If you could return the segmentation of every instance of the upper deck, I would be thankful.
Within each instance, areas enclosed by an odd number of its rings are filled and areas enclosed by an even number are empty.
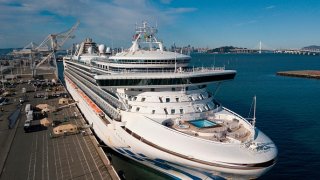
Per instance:
[[[147,87],[169,87],[173,86],[177,87],[181,87],[189,85],[198,85],[211,83],[224,81],[234,79],[237,71],[231,70],[224,70],[224,68],[188,68],[190,69],[166,70],[155,70],[147,71],[149,70],[139,71],[131,71],[127,70],[121,71],[113,71],[106,75],[97,75],[93,78],[95,78],[99,86],[118,87]]]

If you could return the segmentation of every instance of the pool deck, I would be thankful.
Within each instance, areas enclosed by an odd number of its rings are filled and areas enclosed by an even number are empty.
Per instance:
[[[55,179],[119,179],[118,176],[103,150],[98,145],[96,138],[92,134],[91,129],[85,129],[85,133],[65,136],[54,138],[50,138],[50,131],[52,127],[40,131],[25,133],[24,128],[24,123],[26,119],[25,109],[25,105],[29,103],[34,106],[41,103],[48,104],[52,106],[59,107],[58,102],[59,98],[53,98],[46,100],[42,98],[34,98],[35,93],[44,93],[46,90],[39,90],[35,92],[31,84],[24,83],[17,85],[14,89],[17,94],[9,97],[9,105],[0,106],[4,109],[0,113],[0,179],[22,179],[31,180],[39,179],[44,180]],[[49,114],[48,117],[54,120],[63,120],[81,127],[85,125],[85,121],[77,107],[72,107],[64,108],[56,113]],[[15,124],[10,129],[8,118],[16,108],[20,108],[20,113]],[[18,98],[22,96],[21,90],[23,87],[27,89],[28,100],[20,107]],[[51,79],[56,77],[50,72],[44,72],[44,79]],[[22,77],[26,80],[32,78],[26,73]],[[63,91],[65,91],[64,87],[62,86]]]
[[[320,79],[320,71],[318,70],[301,70],[297,71],[287,71],[277,72],[277,75],[282,76],[296,77],[307,78]]]

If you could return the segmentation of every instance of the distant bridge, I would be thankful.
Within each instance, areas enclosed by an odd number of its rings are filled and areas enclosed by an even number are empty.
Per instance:
[[[237,53],[275,53],[293,54],[304,55],[320,55],[320,49],[278,49],[272,48],[269,46],[265,44],[260,41],[258,44],[251,49],[245,48],[240,48],[234,49],[234,52]]]
[[[261,53],[259,54],[263,53],[267,53],[274,52],[275,50],[266,45],[260,41],[257,45],[252,48],[237,48],[233,50],[236,53]]]

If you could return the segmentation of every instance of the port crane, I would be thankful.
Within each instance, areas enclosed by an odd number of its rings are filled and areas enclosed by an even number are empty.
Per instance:
[[[55,52],[61,48],[65,43],[68,39],[71,39],[75,37],[73,34],[73,33],[77,28],[79,25],[79,21],[75,24],[68,30],[67,31],[56,34],[50,34],[40,43],[41,44],[34,49],[37,51],[41,51],[41,50],[49,45],[51,47],[51,51],[47,56],[42,58],[40,62],[35,66],[36,69],[40,67],[43,63],[53,58],[55,64]]]
[[[71,28],[66,31],[54,34],[49,34],[38,46],[37,44],[32,42],[30,43],[21,50],[17,51],[13,51],[12,55],[29,55],[31,62],[32,76],[34,77],[36,74],[36,70],[39,69],[42,64],[46,62],[50,63],[50,60],[53,60],[53,64],[56,70],[56,75],[57,73],[56,60],[56,52],[61,49],[61,48],[65,43],[68,39],[71,39],[75,37],[73,34],[75,30],[76,30],[80,23],[78,20]],[[40,58],[37,64],[36,63],[35,59],[37,58],[35,57],[40,57]]]

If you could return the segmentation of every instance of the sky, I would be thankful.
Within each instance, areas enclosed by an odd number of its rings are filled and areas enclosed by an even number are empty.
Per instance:
[[[320,0],[315,0],[0,0],[0,48],[12,48],[23,47],[32,41],[40,44],[48,35],[66,31],[79,20],[80,24],[75,33],[75,38],[68,41],[65,46],[69,46],[73,43],[78,43],[87,37],[91,37],[96,42],[106,44],[107,46],[128,48],[131,44],[132,36],[134,34],[135,24],[139,24],[143,21],[147,21],[152,26],[158,26],[158,38],[164,42],[165,46],[170,46],[174,44],[181,46],[207,47],[212,48],[229,45],[250,48],[257,48],[260,41],[266,49],[277,49],[286,48],[295,49],[310,45],[320,45]]]

